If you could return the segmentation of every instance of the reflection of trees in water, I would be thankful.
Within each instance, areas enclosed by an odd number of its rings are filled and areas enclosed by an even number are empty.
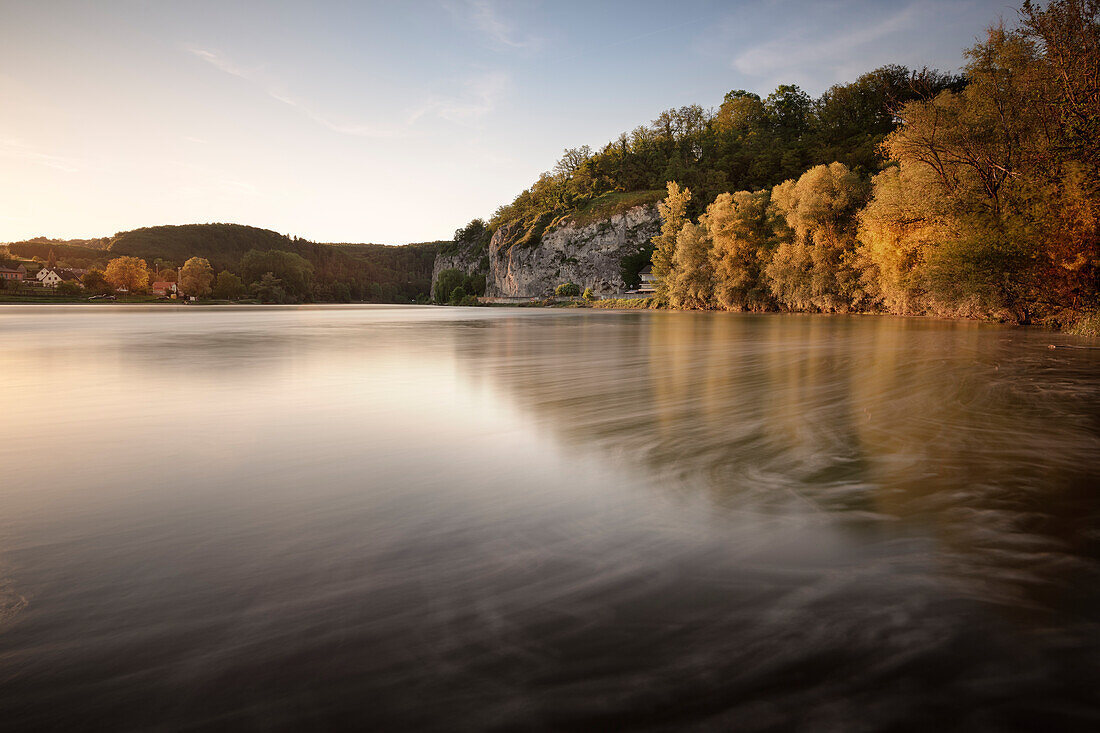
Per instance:
[[[646,473],[655,485],[705,490],[719,506],[739,511],[843,513],[847,518],[890,517],[909,520],[905,533],[932,526],[937,540],[937,562],[968,594],[1012,603],[1057,604],[1056,595],[1095,570],[1098,519],[1095,500],[1085,489],[1100,482],[1096,461],[1100,437],[1087,416],[1100,411],[1094,357],[1085,351],[1052,364],[1040,336],[968,324],[912,320],[668,313],[508,321],[477,333],[461,350],[460,362],[507,388],[518,404],[573,448],[596,449]]]

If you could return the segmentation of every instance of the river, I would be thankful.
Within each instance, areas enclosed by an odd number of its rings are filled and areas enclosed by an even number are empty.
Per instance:
[[[1100,722],[1100,348],[1086,339],[997,325],[902,318],[387,306],[244,307],[2,306],[0,315],[0,728],[25,730],[760,730],[1096,730]]]

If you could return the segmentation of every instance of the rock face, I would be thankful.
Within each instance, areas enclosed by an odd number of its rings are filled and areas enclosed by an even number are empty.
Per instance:
[[[456,269],[467,275],[477,274],[482,271],[482,257],[469,248],[463,248],[458,251],[447,252],[441,251],[437,255],[433,266],[432,279],[433,289],[441,271],[448,269]]]
[[[661,229],[656,205],[641,205],[606,219],[580,226],[567,219],[544,232],[539,243],[533,246],[515,242],[521,234],[515,225],[503,225],[495,232],[489,244],[489,268],[486,295],[498,297],[517,296],[542,296],[551,294],[558,285],[570,281],[603,295],[622,292],[625,288],[621,272],[622,257],[637,253]],[[437,257],[436,274],[443,268]]]

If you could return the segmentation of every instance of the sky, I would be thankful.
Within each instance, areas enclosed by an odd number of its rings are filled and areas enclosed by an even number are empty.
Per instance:
[[[717,107],[726,91],[742,88],[765,95],[781,83],[796,83],[812,95],[887,63],[954,71],[964,64],[963,53],[997,20],[1015,23],[1017,3],[1000,0],[677,0],[620,2],[541,0],[324,1],[0,0],[0,242],[34,237],[89,238],[152,225],[217,222],[248,224],[317,241],[401,243],[445,239],[474,217],[489,217],[558,161],[565,147],[597,147],[669,109],[687,104]]]

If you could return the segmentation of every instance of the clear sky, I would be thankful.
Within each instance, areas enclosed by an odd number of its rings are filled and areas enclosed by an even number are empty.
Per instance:
[[[887,62],[958,70],[963,52],[999,17],[1013,24],[1018,3],[1001,0],[814,0],[577,2],[523,0],[323,1],[0,0],[0,242],[36,236],[95,237],[146,225],[235,221],[315,240],[398,243],[443,239],[474,216],[489,216],[555,163],[564,148],[588,144],[595,148],[672,107],[692,103],[715,107],[729,89],[743,88],[766,95],[779,83],[796,83],[813,95]]]

